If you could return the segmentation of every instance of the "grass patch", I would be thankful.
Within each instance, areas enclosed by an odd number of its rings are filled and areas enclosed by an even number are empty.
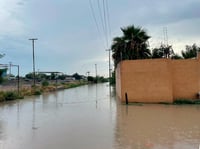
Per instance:
[[[124,102],[122,103],[123,105],[132,106],[130,105],[137,106],[143,106],[144,104],[143,103],[135,102],[129,102],[128,105]]]
[[[31,95],[41,95],[42,93],[42,91],[41,86],[35,86],[31,88]]]
[[[77,82],[79,83],[75,82],[77,83],[68,83],[64,85],[64,87],[65,89],[78,87],[84,85],[88,84],[84,82]]]
[[[170,105],[172,103],[166,102],[159,102],[158,104]]]
[[[12,91],[7,91],[9,92],[5,92],[4,97],[5,95],[5,100],[7,101],[14,100],[18,98],[18,94],[16,92]]]
[[[19,99],[23,99],[23,96],[19,95],[18,94],[16,91],[9,91],[5,92],[1,91],[0,94],[0,102],[5,101],[9,101]]]
[[[33,95],[41,95],[43,93],[39,90],[35,90],[33,93]]]
[[[200,104],[200,100],[196,100],[186,99],[177,99],[172,103],[176,105],[190,104]]]
[[[42,86],[48,86],[49,84],[49,82],[45,80],[45,81],[42,82]]]
[[[9,101],[19,99],[23,99],[24,97],[25,96],[40,95],[44,92],[51,92],[61,89],[65,89],[72,88],[80,86],[87,84],[86,82],[79,82],[67,83],[63,83],[56,85],[58,84],[52,85],[54,84],[49,84],[49,82],[45,82],[45,81],[41,84],[43,85],[37,85],[30,87],[25,87],[20,89],[20,93],[18,95],[17,91],[0,91],[0,102],[7,101]]]
[[[0,102],[5,101],[5,96],[3,91],[0,91]]]

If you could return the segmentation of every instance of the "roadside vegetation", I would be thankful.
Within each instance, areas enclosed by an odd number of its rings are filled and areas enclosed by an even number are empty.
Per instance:
[[[168,43],[161,43],[160,46],[156,47],[150,49],[149,43],[149,39],[152,37],[147,34],[146,30],[141,27],[137,27],[133,25],[129,25],[129,26],[121,28],[122,34],[122,36],[120,36],[114,37],[112,43],[111,48],[112,52],[112,56],[114,63],[115,68],[116,68],[118,63],[125,60],[149,59],[161,58],[176,59],[189,59],[197,57],[197,53],[200,52],[200,47],[197,46],[197,44],[190,45],[186,45],[184,49],[178,49],[182,52],[180,54],[176,53],[173,49],[173,45],[169,45]],[[115,83],[114,78],[115,78],[114,74],[111,79],[112,81],[110,82]]]
[[[200,104],[200,100],[198,99],[194,100],[188,99],[176,99],[173,103],[174,105],[178,105],[189,104]]]
[[[3,76],[2,78],[3,71],[4,70],[0,69],[0,85],[3,81]]]
[[[151,38],[143,28],[139,27],[135,27],[134,25],[132,25],[125,27],[121,28],[122,34],[124,35],[113,38],[113,41],[111,46],[112,54],[112,55],[114,62],[115,68],[119,62],[125,60],[147,59],[161,58],[180,59],[187,59],[194,58],[196,57],[198,52],[200,52],[200,47],[197,46],[197,44],[190,45],[186,45],[184,49],[180,49],[181,53],[179,54],[174,51],[172,45],[168,45],[168,43],[163,44],[163,43],[158,47],[156,47],[150,50],[149,43],[149,39]]]
[[[85,81],[76,81],[68,83],[54,84],[48,84],[47,82],[43,83],[41,84],[43,85],[39,85],[28,87],[24,87],[20,89],[19,93],[16,91],[0,91],[0,102],[7,101],[9,101],[19,99],[23,99],[25,96],[40,95],[43,93],[46,93],[55,91],[63,89],[67,89],[76,87],[81,86],[87,84],[87,82]]]
[[[0,83],[3,87],[8,84],[8,88],[11,87],[11,88],[5,91],[0,91],[0,102],[5,101],[9,101],[17,99],[22,99],[26,96],[41,95],[41,94],[65,89],[73,88],[84,85],[88,84],[108,82],[108,78],[105,78],[101,76],[94,77],[90,76],[87,77],[76,73],[70,76],[68,75],[57,75],[53,73],[49,75],[43,74],[36,74],[36,84],[35,86],[31,85],[33,82],[33,73],[27,73],[24,78],[20,77],[20,88],[18,93],[17,91],[16,84],[16,80],[10,80],[4,79],[3,84]]]

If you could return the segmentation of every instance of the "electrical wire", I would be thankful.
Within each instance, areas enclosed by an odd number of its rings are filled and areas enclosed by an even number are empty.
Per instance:
[[[100,0],[97,0],[98,7],[99,11],[100,21],[101,19],[102,28],[105,35],[105,33],[104,21],[101,8]]]
[[[104,36],[105,44],[106,48],[110,47],[109,46],[109,39],[111,38],[111,34],[110,19],[109,11],[108,0],[98,0],[96,1],[97,3],[96,7],[97,5],[98,13],[97,11],[95,15],[95,13],[94,4],[93,6],[92,0],[89,0],[89,3],[92,14],[92,16],[95,22],[95,24],[99,34]],[[98,16],[100,17],[97,17]]]
[[[98,25],[98,24],[94,10],[91,0],[89,0],[90,7],[92,14],[93,19],[94,19],[97,30],[99,34],[101,34],[100,29]]]
[[[109,5],[108,0],[106,0],[106,6],[107,14],[108,28],[109,35],[109,39],[111,39],[111,28],[110,20],[110,16],[109,12],[110,14],[109,9]]]
[[[108,47],[108,32],[107,29],[108,31],[107,26],[107,19],[106,15],[107,17],[106,12],[105,0],[103,0],[103,13],[104,19],[104,23],[105,27],[104,25],[105,31],[105,35],[107,47]]]

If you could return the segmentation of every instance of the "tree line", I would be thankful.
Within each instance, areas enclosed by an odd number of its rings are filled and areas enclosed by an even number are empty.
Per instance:
[[[147,34],[145,30],[140,27],[136,27],[133,25],[131,25],[120,29],[121,30],[123,34],[122,36],[113,38],[113,43],[112,41],[111,49],[113,54],[112,55],[114,62],[115,68],[119,62],[125,60],[147,59],[154,58],[162,58],[181,59],[185,59],[192,58],[196,57],[198,52],[200,52],[200,46],[199,48],[196,44],[190,45],[186,45],[186,46],[185,50],[182,50],[180,55],[174,52],[172,45],[169,45],[161,44],[160,47],[150,50],[148,41],[151,37]]]

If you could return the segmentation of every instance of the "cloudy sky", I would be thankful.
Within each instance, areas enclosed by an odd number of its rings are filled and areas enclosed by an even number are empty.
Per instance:
[[[164,36],[163,32],[163,28],[167,28],[168,42],[173,45],[174,50],[178,53],[185,48],[185,45],[190,45],[194,43],[200,44],[200,0],[182,0],[180,1],[168,0],[99,0],[99,5],[97,0],[22,0],[0,0],[0,53],[6,53],[5,57],[0,59],[0,63],[8,63],[19,64],[22,75],[32,71],[32,44],[29,38],[38,38],[35,45],[36,70],[43,71],[60,71],[69,74],[77,72],[84,75],[89,71],[91,75],[95,75],[95,64],[97,64],[97,72],[99,75],[108,76],[108,54],[105,50],[109,48],[113,37],[121,35],[120,27],[124,27],[132,24],[143,27],[151,37],[150,42],[151,48],[158,47],[163,40]],[[110,13],[106,13],[107,35],[102,23],[102,17],[104,17],[103,8],[103,1],[104,1]],[[13,68],[13,73],[15,72],[15,68]]]

